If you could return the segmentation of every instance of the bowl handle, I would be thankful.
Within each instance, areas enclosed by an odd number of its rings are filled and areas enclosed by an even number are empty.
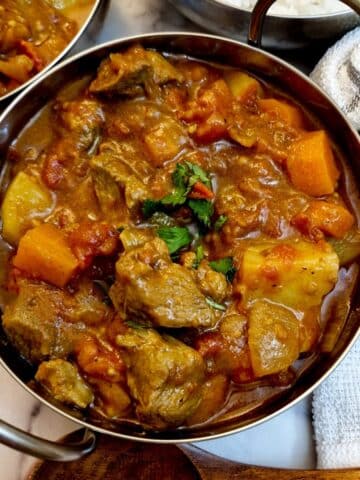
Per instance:
[[[261,47],[261,41],[264,22],[267,12],[275,0],[258,0],[252,12],[251,17],[248,35],[248,44],[257,47]],[[345,4],[352,8],[354,11],[360,15],[360,0],[340,0]]]
[[[96,440],[95,434],[91,431],[85,430],[84,439],[76,443],[65,444],[49,441],[23,431],[1,420],[0,421],[0,442],[10,447],[30,455],[47,460],[67,462],[77,460],[90,453],[95,448]]]

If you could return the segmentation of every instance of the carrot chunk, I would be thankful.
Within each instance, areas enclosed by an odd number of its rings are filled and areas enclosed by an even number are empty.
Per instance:
[[[78,261],[72,252],[68,244],[65,236],[61,231],[51,224],[43,224],[28,231],[20,240],[18,250],[13,262],[14,266],[21,270],[30,276],[53,284],[59,287],[66,285],[78,268]]]
[[[193,187],[192,190],[188,196],[189,198],[198,199],[203,199],[210,200],[214,198],[214,194],[211,189],[201,182],[196,182]]]
[[[328,137],[324,130],[309,132],[303,135],[301,139],[296,142],[291,146],[289,157],[287,161],[287,167],[290,178],[295,187],[308,194],[314,196],[320,196],[333,193],[335,189],[337,179],[339,178],[339,172],[336,166],[334,157]]]
[[[299,230],[311,237],[316,237],[316,231],[317,229],[326,234],[337,238],[341,238],[350,230],[354,223],[354,217],[346,208],[340,205],[323,201],[313,201],[305,211],[299,214],[293,219],[292,223],[299,228]]]
[[[304,121],[302,113],[298,108],[283,101],[272,98],[268,98],[266,99],[259,99],[258,104],[261,111],[268,114],[269,116],[282,121],[288,125],[295,128],[304,128]]]

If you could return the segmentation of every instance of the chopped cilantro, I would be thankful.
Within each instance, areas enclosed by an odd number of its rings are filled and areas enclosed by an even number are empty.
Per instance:
[[[157,211],[168,210],[166,209],[179,207],[187,202],[187,197],[196,182],[202,182],[209,188],[211,188],[211,184],[210,179],[206,172],[200,167],[190,162],[183,163],[178,163],[172,175],[174,187],[173,191],[159,200],[155,200],[149,199],[145,200],[142,207],[142,211],[145,218],[149,218]],[[196,200],[189,200],[189,206],[193,209],[196,217],[205,225],[210,227],[210,216],[204,211],[205,207],[208,210],[213,209],[213,204],[204,206],[199,205],[192,208],[190,203]]]
[[[233,263],[233,259],[230,257],[227,257],[214,261],[209,262],[210,267],[215,271],[224,274],[229,282],[231,282],[234,278],[236,271],[236,270]]]
[[[134,321],[129,319],[124,322],[128,327],[135,329],[146,329],[151,327],[151,325],[147,323],[137,322],[139,321]]]
[[[107,283],[103,280],[99,280],[95,279],[94,281],[93,279],[93,284],[96,285],[99,289],[102,295],[102,301],[105,305],[110,306],[112,306],[112,302],[109,296],[109,291],[110,287],[108,283]]]
[[[206,227],[210,227],[211,223],[211,218],[214,212],[214,208],[213,203],[207,200],[202,199],[198,200],[190,199],[188,205],[191,209],[198,220]]]
[[[188,192],[185,190],[179,189],[175,189],[173,192],[167,195],[160,200],[160,205],[166,206],[170,206],[175,207],[183,205],[186,201]]]
[[[186,227],[169,227],[163,226],[165,227],[160,227],[157,231],[158,236],[165,241],[168,247],[169,251],[171,255],[175,253],[182,248],[187,246],[191,243],[193,238],[189,231]]]
[[[142,212],[145,218],[149,218],[150,217],[157,211],[161,210],[162,208],[161,201],[156,200],[146,199],[143,204],[142,208]]]
[[[204,257],[204,250],[202,245],[198,245],[195,252],[196,253],[196,257],[193,263],[193,268],[196,269],[198,268],[200,263]]]
[[[185,162],[186,167],[187,165],[188,171],[186,172],[189,177],[188,183],[191,188],[198,181],[205,184],[206,186],[210,188],[211,186],[211,182],[209,177],[207,173],[199,166],[190,162]]]
[[[226,307],[223,305],[216,302],[211,298],[210,297],[206,297],[206,301],[208,305],[215,309],[222,311],[226,311]]]
[[[228,217],[225,215],[220,215],[216,221],[214,225],[214,227],[215,231],[219,231],[228,220]]]
[[[174,186],[178,189],[186,190],[186,180],[185,180],[187,173],[187,168],[185,164],[178,163],[172,175],[172,178]]]

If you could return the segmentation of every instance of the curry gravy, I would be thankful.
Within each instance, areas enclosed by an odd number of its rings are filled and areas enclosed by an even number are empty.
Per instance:
[[[220,423],[255,411],[278,398],[312,368],[321,355],[332,350],[346,320],[359,271],[356,259],[359,252],[358,214],[351,195],[354,184],[341,156],[320,123],[285,94],[247,73],[178,56],[159,57],[137,46],[105,59],[97,73],[72,81],[26,125],[10,147],[2,199],[3,236],[0,251],[3,328],[20,353],[37,368],[36,382],[50,397],[86,412],[95,422],[134,423],[154,430],[195,427],[209,422]],[[324,168],[331,168],[334,177],[308,188],[291,165],[299,158],[306,162],[307,142],[318,142],[325,152]],[[6,200],[20,174],[40,198],[38,211],[24,210],[19,226],[6,209]],[[38,337],[36,327],[28,339],[21,312],[26,308],[27,320],[43,308],[41,299],[49,298],[44,330],[55,328],[64,341]],[[54,248],[61,244],[64,268],[57,271],[57,257],[50,271],[41,251],[32,250],[36,239],[44,244],[54,238]],[[80,382],[70,396],[52,381],[54,371]],[[324,221],[323,210],[330,209]],[[33,338],[40,338],[40,349]],[[30,258],[39,258],[35,266]]]

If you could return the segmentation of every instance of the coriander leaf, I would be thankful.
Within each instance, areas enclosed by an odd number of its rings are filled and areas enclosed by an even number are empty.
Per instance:
[[[178,206],[184,204],[188,193],[188,189],[186,184],[187,182],[187,167],[183,164],[177,164],[172,176],[173,183],[175,187],[174,191],[161,199],[162,205],[174,206]]]
[[[189,206],[198,220],[207,227],[210,227],[211,223],[211,218],[214,212],[214,208],[213,203],[207,200],[197,200],[191,199],[188,203]]]
[[[186,190],[176,189],[171,193],[162,198],[160,202],[161,205],[175,206],[179,206],[184,204],[186,200],[187,192]]]
[[[110,286],[103,280],[99,280],[95,279],[94,281],[93,279],[93,284],[97,286],[101,292],[102,296],[102,301],[105,305],[110,306],[112,306],[112,302],[109,296],[109,292]]]
[[[186,227],[161,227],[156,231],[159,237],[164,240],[168,247],[170,254],[173,254],[182,248],[189,245],[192,241],[192,236],[189,231]]]
[[[146,329],[151,327],[151,325],[146,323],[137,322],[132,320],[126,320],[124,323],[129,327],[135,329]]]
[[[234,266],[232,257],[226,257],[221,259],[214,261],[209,262],[209,266],[215,271],[224,274],[229,282],[231,283],[234,278],[236,271],[235,267]]]
[[[150,217],[157,211],[158,211],[162,209],[161,201],[157,200],[146,199],[143,204],[142,208],[142,212],[145,218],[149,218]]]
[[[172,177],[173,183],[176,188],[186,190],[187,167],[183,164],[178,163],[172,175]]]
[[[228,217],[225,215],[220,215],[216,221],[214,225],[214,227],[215,231],[219,231],[228,220]]]
[[[206,301],[208,305],[215,309],[222,311],[226,311],[226,307],[223,305],[216,302],[211,298],[210,297],[206,297]]]
[[[198,268],[200,263],[204,257],[204,250],[202,245],[198,245],[196,249],[196,257],[193,263],[192,267],[195,269],[197,269]]]
[[[208,175],[201,167],[188,161],[184,163],[187,167],[189,172],[189,186],[193,186],[197,181],[199,181],[205,184],[206,186],[211,187],[211,183],[210,179]]]
[[[187,197],[195,183],[200,182],[211,188],[211,182],[206,172],[199,166],[186,161],[185,163],[178,163],[172,175],[174,190],[169,194],[158,200],[146,199],[143,204],[142,211],[145,218],[149,218],[157,211],[167,210],[172,207],[178,207],[182,205],[187,201]],[[213,213],[213,206],[209,203],[207,206],[206,202],[202,207],[201,204],[195,205],[193,209],[196,217],[206,226],[210,228],[210,218]],[[194,201],[192,199],[189,203]]]

